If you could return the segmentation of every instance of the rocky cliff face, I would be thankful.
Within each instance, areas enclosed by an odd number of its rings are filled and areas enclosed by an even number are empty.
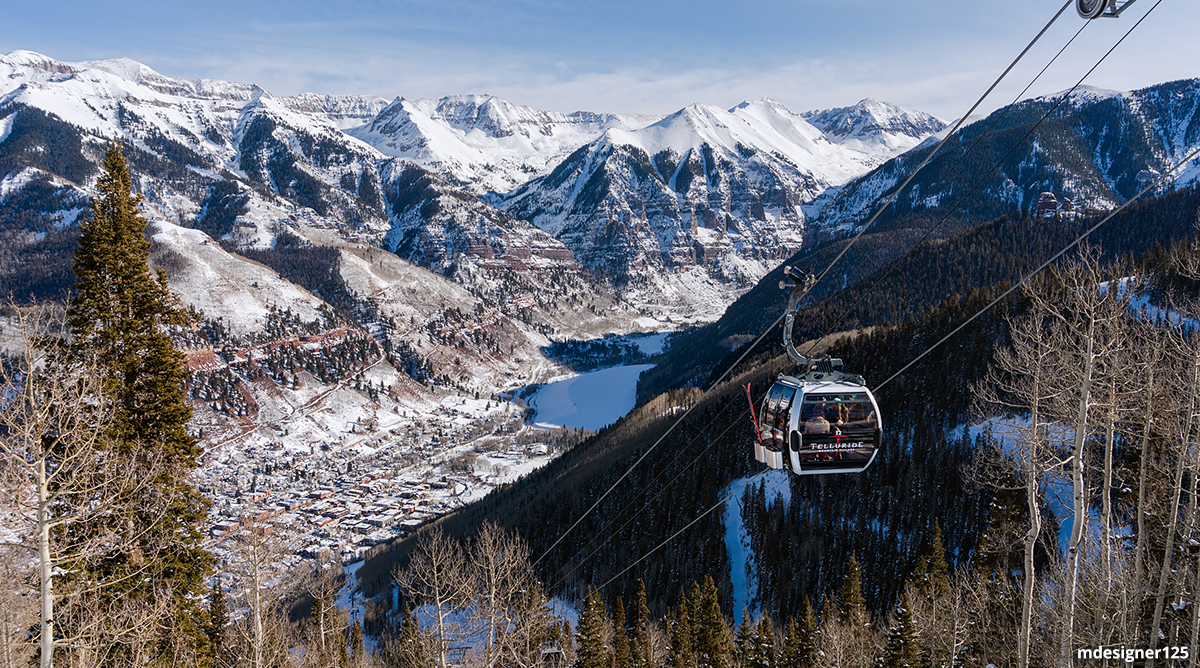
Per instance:
[[[514,215],[531,220],[563,241],[583,264],[626,297],[708,320],[720,314],[726,304],[809,241],[807,207],[823,192],[869,169],[887,149],[880,140],[860,139],[858,144],[837,144],[809,122],[768,99],[727,110],[694,104],[649,126],[634,131],[608,130],[602,137],[574,152],[549,174],[533,180],[506,196],[499,206]]]

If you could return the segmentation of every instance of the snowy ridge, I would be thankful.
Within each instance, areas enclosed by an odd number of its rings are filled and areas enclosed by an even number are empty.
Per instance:
[[[622,297],[660,311],[705,321],[715,319],[733,299],[809,241],[806,207],[817,204],[822,193],[868,171],[889,149],[878,145],[865,152],[855,145],[835,143],[807,121],[772,100],[763,99],[726,110],[696,103],[639,130],[611,129],[558,164],[554,170],[505,195],[499,206],[517,217],[529,219],[564,242],[582,264],[609,281]]]
[[[441,98],[408,100],[399,97],[385,108],[368,124],[350,132],[387,155],[408,158],[477,194],[508,191],[547,169],[571,152],[609,128],[636,128],[652,122],[657,117],[579,112],[567,114],[537,110],[487,95],[466,95]]]
[[[800,115],[824,132],[831,141],[883,158],[913,148],[932,133],[937,133],[948,126],[944,121],[923,112],[911,110],[889,103],[867,98],[852,106],[819,111],[804,112]]]
[[[1200,144],[1200,79],[1169,82],[1134,91],[1116,91],[1081,85],[986,179],[985,171],[1015,147],[1002,139],[1007,129],[1017,129],[1021,137],[1059,101],[1066,91],[1020,101],[1001,119],[999,110],[982,119],[969,119],[911,186],[881,218],[882,227],[911,212],[918,219],[945,211],[982,178],[978,189],[954,215],[974,214],[979,220],[1032,208],[1043,191],[1071,200],[1076,211],[1095,213],[1106,211],[1131,198]],[[844,233],[865,221],[919,162],[916,151],[899,156],[841,188],[821,212],[816,225],[831,231]],[[1194,182],[1200,175],[1200,161],[1185,166],[1163,185],[1163,190]],[[948,169],[978,140],[979,144],[971,160],[952,172]],[[931,149],[931,140],[917,146],[920,152]],[[996,121],[994,133],[983,134]]]

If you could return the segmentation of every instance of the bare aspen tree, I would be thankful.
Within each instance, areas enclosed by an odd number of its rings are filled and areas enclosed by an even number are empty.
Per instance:
[[[1149,642],[1150,649],[1156,649],[1159,645],[1164,604],[1172,575],[1176,536],[1180,522],[1180,505],[1184,475],[1195,456],[1193,449],[1198,403],[1200,399],[1200,350],[1192,338],[1182,333],[1177,333],[1169,338],[1171,344],[1168,349],[1172,357],[1181,362],[1177,382],[1172,390],[1171,412],[1172,438],[1178,446],[1175,455],[1175,470],[1172,478],[1171,501],[1167,508],[1167,532],[1155,595]],[[1149,659],[1146,666],[1152,668],[1155,660]]]
[[[1103,362],[1115,353],[1119,346],[1119,338],[1115,333],[1127,316],[1126,303],[1117,290],[1104,289],[1104,277],[1096,251],[1085,247],[1080,258],[1063,272],[1061,288],[1050,294],[1039,292],[1032,293],[1036,302],[1054,320],[1061,350],[1061,362],[1054,373],[1064,384],[1058,411],[1062,422],[1070,427],[1072,434],[1070,449],[1072,500],[1072,527],[1066,550],[1066,574],[1062,599],[1063,612],[1060,658],[1064,665],[1072,665],[1074,659],[1075,633],[1081,562],[1089,514],[1088,486],[1084,474],[1088,440],[1096,426],[1092,417],[1093,393]]]
[[[1044,404],[1052,390],[1048,379],[1058,354],[1050,340],[1045,310],[1036,306],[1028,316],[1009,323],[1012,346],[998,350],[988,375],[975,391],[980,405],[979,410],[990,416],[1000,410],[1007,419],[993,422],[997,434],[1008,440],[1023,482],[1029,522],[1023,543],[1023,571],[1020,622],[1018,633],[1018,667],[1028,668],[1030,659],[1030,642],[1035,604],[1034,592],[1037,579],[1035,559],[1036,545],[1042,530],[1041,513],[1043,476],[1050,466],[1046,461]],[[1028,423],[1021,418],[1028,414]]]
[[[417,542],[408,567],[393,574],[402,591],[417,604],[429,607],[434,626],[433,632],[436,657],[440,668],[448,668],[448,654],[451,643],[460,639],[462,632],[460,625],[452,619],[467,590],[464,578],[466,562],[462,549],[458,542],[445,536],[440,527],[435,527],[420,538]]]
[[[336,606],[336,599],[340,582],[332,569],[318,565],[312,578],[302,587],[312,600],[312,606],[306,638],[307,643],[306,662],[322,665],[334,665],[345,658],[346,650],[344,633],[348,626],[348,614]]]
[[[234,609],[245,613],[241,621],[232,625],[233,633],[232,643],[237,655],[237,665],[253,668],[265,668],[290,664],[288,652],[294,642],[292,631],[281,605],[282,597],[292,591],[296,584],[294,575],[288,566],[289,546],[285,541],[275,536],[271,526],[260,519],[261,510],[252,508],[242,518],[240,528],[228,543],[231,559],[227,565],[228,571],[234,576],[237,595],[233,597]]]

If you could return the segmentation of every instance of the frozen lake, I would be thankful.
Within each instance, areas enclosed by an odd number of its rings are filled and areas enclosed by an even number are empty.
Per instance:
[[[591,430],[597,430],[618,420],[634,407],[637,380],[640,373],[654,365],[642,364],[607,368],[548,384],[541,388],[530,398],[529,403],[536,411],[533,420],[536,425],[579,427]]]

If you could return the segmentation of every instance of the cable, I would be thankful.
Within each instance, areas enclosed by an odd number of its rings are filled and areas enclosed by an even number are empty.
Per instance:
[[[1028,91],[1075,40],[1092,21],[1085,21],[1080,28],[1017,96],[1003,110],[982,133],[977,136],[973,144],[964,151],[946,173],[930,188],[930,192],[934,192],[978,146],[982,141],[1023,97]],[[929,238],[965,200],[965,195],[906,252],[902,256],[891,263],[884,275],[877,279],[865,290],[858,293],[859,297],[850,309],[852,311],[862,304],[864,295],[872,291],[889,276],[900,264]],[[898,231],[899,227],[894,227],[883,245],[886,246]],[[981,184],[982,179],[968,193],[973,192]],[[1047,117],[1043,117],[1034,128],[1038,127]],[[1017,143],[1017,147],[1027,138],[1029,134]],[[1007,155],[998,162],[1003,162]],[[1078,84],[1070,90],[1074,91]],[[913,215],[911,211],[906,215]]]
[[[672,468],[679,459],[696,441],[734,405],[735,401],[730,401],[717,415],[713,417],[685,447],[679,450],[669,463],[660,471],[651,477],[660,476]],[[660,486],[659,492],[649,501],[645,504],[624,524],[617,529],[616,533],[620,532],[654,500],[682,476],[682,473],[692,466],[715,444],[715,440],[709,439],[709,445],[702,450],[673,478],[664,486]],[[627,505],[614,515],[612,520],[576,552],[576,557],[590,546],[600,535],[604,535],[615,523],[622,516],[638,502],[638,498],[646,496],[644,492],[635,496]],[[563,580],[576,570],[593,556],[600,549],[609,542],[614,534],[610,534],[608,538],[598,547],[577,563],[575,567],[558,580]],[[724,436],[737,421],[733,421],[718,437]]]
[[[993,165],[925,234],[922,238],[903,255],[892,263],[883,276],[876,280],[864,290],[859,292],[858,298],[851,307],[852,310],[862,303],[865,294],[871,291],[881,283],[944,222],[974,192],[982,185],[984,181],[1028,139],[1032,134],[1107,58],[1157,7],[1163,0],[1159,0],[1134,24],[1125,33],[1073,86],[1057,99],[1055,103],[1009,150],[1006,154],[997,161]],[[1090,22],[1086,22],[1025,89],[1030,87],[1077,37]],[[1000,119],[996,119],[984,134],[992,129]],[[977,146],[983,134],[967,152]],[[965,158],[965,154],[955,165],[956,168]],[[1012,105],[1005,109],[1005,115]]]
[[[1167,176],[1200,154],[1200,148],[1197,148],[1153,182],[1117,208],[1031,272],[1022,277],[1018,282],[952,331],[923,352],[872,390],[876,392],[916,363],[988,310],[1071,249],[1080,243],[1088,236],[1143,195],[1159,185]]]
[[[689,469],[699,460],[701,456],[715,445],[737,422],[730,423],[721,434],[710,440],[709,445],[686,466],[670,481],[664,486],[660,487],[659,491],[643,505],[623,524],[614,532],[608,534],[608,538],[574,566],[571,570],[558,579],[556,586],[564,581],[603,548],[656,500]],[[731,399],[730,406],[735,402]]]
[[[1023,97],[1026,93],[1067,49],[1091,22],[1087,20],[1034,77],[992,121],[984,131],[977,136],[972,144],[961,154],[953,165],[929,188],[930,192],[935,191],[962,163]],[[874,281],[865,290],[857,291],[858,297],[847,311],[852,312],[862,304],[866,294],[871,292],[890,275],[900,264],[929,238],[965,200],[965,195],[934,225],[926,231],[924,235],[900,257],[890,263],[884,275]],[[884,241],[885,248],[899,231],[900,227],[894,226]],[[821,337],[811,340],[805,356],[814,349]],[[1045,120],[1044,116],[1034,128],[1038,126]],[[978,188],[978,182],[968,194]],[[1013,147],[1020,145],[1028,135]],[[913,215],[911,210],[905,217]],[[1003,162],[1007,155],[998,162]]]
[[[1075,0],[1068,0],[1000,76],[962,117],[958,119],[953,127],[900,186],[894,190],[886,203],[882,206],[876,212],[834,259],[826,269],[817,276],[817,282],[840,260],[854,243],[897,198],[900,193],[916,176],[922,169],[940,150],[998,85],[1059,17]]]
[[[739,487],[731,492],[679,530],[604,583],[599,588],[603,589],[664,546],[680,534],[723,504],[751,483],[755,482],[772,469],[768,468],[760,472],[745,482]]]
[[[878,210],[841,251],[817,277],[817,282],[829,272],[886,208],[955,133],[967,119],[991,93],[1075,0],[1067,0],[1047,23],[974,104],[956,123],[950,131],[925,158],[899,188],[897,188],[884,206]],[[592,513],[605,498],[690,414],[695,404],[677,419],[660,438],[646,450],[594,503],[535,560],[534,567],[538,564],[588,516]],[[786,315],[782,314],[760,335],[724,373],[705,390],[705,394],[724,380]]]

